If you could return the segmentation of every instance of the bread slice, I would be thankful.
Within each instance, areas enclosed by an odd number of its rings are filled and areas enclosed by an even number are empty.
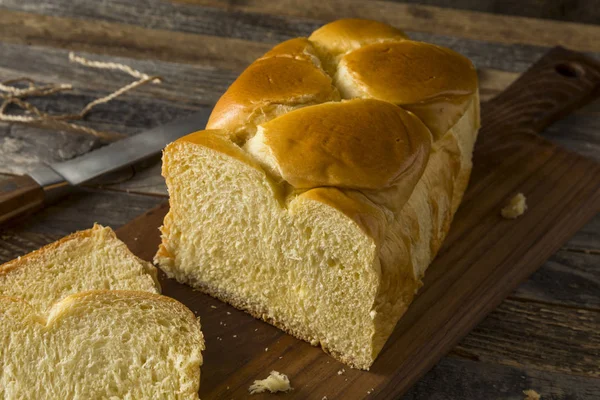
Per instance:
[[[120,291],[100,290],[70,295],[58,302],[45,313],[40,313],[23,300],[13,297],[0,296],[0,399],[197,399],[204,344],[199,323],[191,311],[175,300],[155,294],[137,291]]]
[[[154,293],[160,292],[156,268],[149,263],[140,259],[131,253],[125,244],[118,239],[112,229],[95,224],[93,228],[75,233],[27,255],[6,263],[0,266],[0,295],[16,297],[23,299],[38,312],[44,313],[58,301],[72,294],[84,291],[105,289],[114,290],[136,290]]]
[[[479,125],[479,102],[476,70],[468,59],[446,48],[410,40],[399,30],[379,22],[353,19],[333,22],[315,31],[311,36],[281,43],[246,69],[218,102],[204,131],[193,133],[169,145],[163,153],[163,169],[170,195],[170,209],[162,228],[162,243],[154,259],[167,274],[239,308],[323,349],[342,361],[358,368],[368,369],[411,302],[425,272],[443,242],[470,178],[472,152]]]

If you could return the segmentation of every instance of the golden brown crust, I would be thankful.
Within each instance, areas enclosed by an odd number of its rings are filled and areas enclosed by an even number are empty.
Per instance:
[[[229,129],[237,132],[246,129],[252,131],[258,123],[265,122],[271,117],[288,111],[293,108],[308,104],[315,104],[327,101],[339,100],[339,94],[333,85],[330,77],[310,60],[298,58],[274,56],[280,51],[277,51],[272,57],[262,58],[249,66],[236,80],[219,100],[215,106],[207,124],[207,129]],[[288,52],[283,48],[280,53]]]
[[[411,113],[389,103],[376,100],[358,99],[344,102],[334,102],[303,108],[283,115],[263,125],[264,144],[271,150],[283,178],[295,188],[311,188],[321,186],[335,186],[341,188],[370,189],[382,189],[401,183],[411,191],[427,163],[431,139],[428,129]]]
[[[185,143],[189,143],[209,148],[220,152],[260,170],[262,168],[238,146],[232,142],[230,132],[223,130],[204,130],[200,131],[197,131],[182,137],[167,146],[162,154],[170,154],[173,147]]]
[[[309,38],[314,44],[324,51],[335,56],[360,47],[366,44],[387,40],[404,40],[408,38],[404,32],[387,24],[372,20],[358,19],[342,19],[327,24],[313,32]]]
[[[62,238],[37,250],[0,265],[0,277],[4,276],[15,269],[25,267],[30,259],[40,257],[53,252],[63,244],[70,241],[86,238],[92,235],[93,230],[101,230],[105,228],[97,224],[94,224],[93,228],[81,231],[78,231],[72,234]],[[111,235],[116,238],[116,236],[112,230],[109,231]]]
[[[349,88],[346,92],[347,97],[370,97],[391,102],[415,113],[429,127],[436,138],[443,136],[458,120],[464,113],[477,89],[477,74],[471,62],[463,56],[451,50],[427,43],[406,40],[399,42],[389,42],[367,45],[344,56],[341,61],[340,70],[345,72],[346,78],[351,81],[343,84]]]
[[[89,229],[75,232],[43,247],[37,250],[0,265],[0,282],[4,279],[9,279],[10,274],[15,271],[20,269],[24,269],[33,264],[30,261],[37,259],[43,259],[46,257],[52,257],[55,252],[66,243],[73,241],[77,241],[91,237],[96,234],[102,234],[106,235],[108,239],[114,240],[118,240],[114,231],[109,227],[105,227],[95,223],[93,227]],[[126,246],[122,244],[125,250],[130,253],[130,256],[136,259],[146,274],[152,278],[156,290],[160,293],[162,289],[158,277],[158,271],[152,264],[132,254]]]
[[[311,62],[317,66],[320,64],[320,60],[316,57],[314,48],[311,42],[306,38],[294,38],[281,43],[277,45],[256,61],[273,57],[286,57]]]

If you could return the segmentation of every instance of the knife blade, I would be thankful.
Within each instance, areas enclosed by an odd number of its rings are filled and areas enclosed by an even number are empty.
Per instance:
[[[65,188],[79,185],[97,177],[143,160],[159,152],[169,143],[187,134],[204,129],[212,109],[205,109],[187,117],[165,124],[112,143],[83,155],[67,161],[40,166],[32,171],[27,175],[14,177],[0,182],[0,223],[39,208],[46,203],[59,197],[66,192]]]

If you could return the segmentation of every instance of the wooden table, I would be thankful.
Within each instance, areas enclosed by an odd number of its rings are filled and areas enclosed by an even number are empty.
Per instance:
[[[293,37],[307,35],[325,21],[343,17],[377,18],[404,29],[414,38],[448,46],[471,58],[479,69],[482,100],[493,97],[547,50],[557,44],[600,56],[600,26],[555,20],[506,15],[514,12],[599,23],[600,13],[594,6],[556,9],[556,3],[531,1],[529,6],[511,6],[498,10],[493,1],[461,1],[427,0],[428,5],[406,4],[391,1],[337,0],[230,1],[202,0],[105,0],[101,2],[62,0],[0,0],[0,81],[25,76],[43,83],[73,82],[76,90],[60,96],[36,100],[35,105],[48,112],[76,111],[92,99],[103,95],[132,80],[123,74],[88,69],[69,63],[68,54],[71,50],[92,59],[116,61],[164,78],[163,84],[147,86],[94,110],[88,118],[87,126],[131,134],[212,105],[243,68],[275,43]],[[523,389],[535,389],[545,399],[600,399],[600,216],[596,217],[491,314],[407,394],[405,399],[521,399]],[[143,164],[105,177],[43,211],[0,229],[0,261],[4,262],[35,249],[66,234],[98,222],[116,228],[145,211],[165,201],[166,191],[161,175],[158,157]],[[92,136],[0,123],[0,173],[25,173],[39,163],[64,160],[87,152],[103,143]],[[600,101],[596,101],[548,129],[545,136],[579,153],[600,160]],[[448,2],[464,10],[440,8]]]

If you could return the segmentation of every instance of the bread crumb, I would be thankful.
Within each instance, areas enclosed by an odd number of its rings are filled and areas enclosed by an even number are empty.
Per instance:
[[[321,400],[328,400],[327,396],[323,396]]]
[[[231,312],[227,311],[227,315],[231,315]]]
[[[222,338],[221,337],[217,337],[217,340],[222,341]]]
[[[254,332],[258,331],[258,329],[257,327],[254,331],[256,331]]]
[[[237,338],[237,335],[233,335],[233,338]]]
[[[279,359],[282,359],[283,357],[284,356],[279,356]]]
[[[342,369],[337,371],[337,374],[340,375],[344,374],[345,373],[345,369],[343,367]]]
[[[294,389],[290,385],[290,381],[286,375],[276,371],[271,371],[269,376],[262,380],[255,380],[253,384],[249,388],[250,394],[254,394],[266,392],[267,390],[272,393],[281,392],[286,392]]]
[[[266,353],[268,351],[268,347],[266,347],[265,350]]]
[[[522,215],[527,209],[526,198],[523,193],[519,193],[511,198],[507,205],[501,210],[501,214],[503,218],[508,219],[515,219]]]
[[[540,394],[538,394],[535,390],[529,389],[528,390],[524,390],[523,392],[526,396],[524,400],[540,400],[541,398]]]
[[[217,307],[213,305],[211,305],[212,310],[213,309],[217,309]]]

